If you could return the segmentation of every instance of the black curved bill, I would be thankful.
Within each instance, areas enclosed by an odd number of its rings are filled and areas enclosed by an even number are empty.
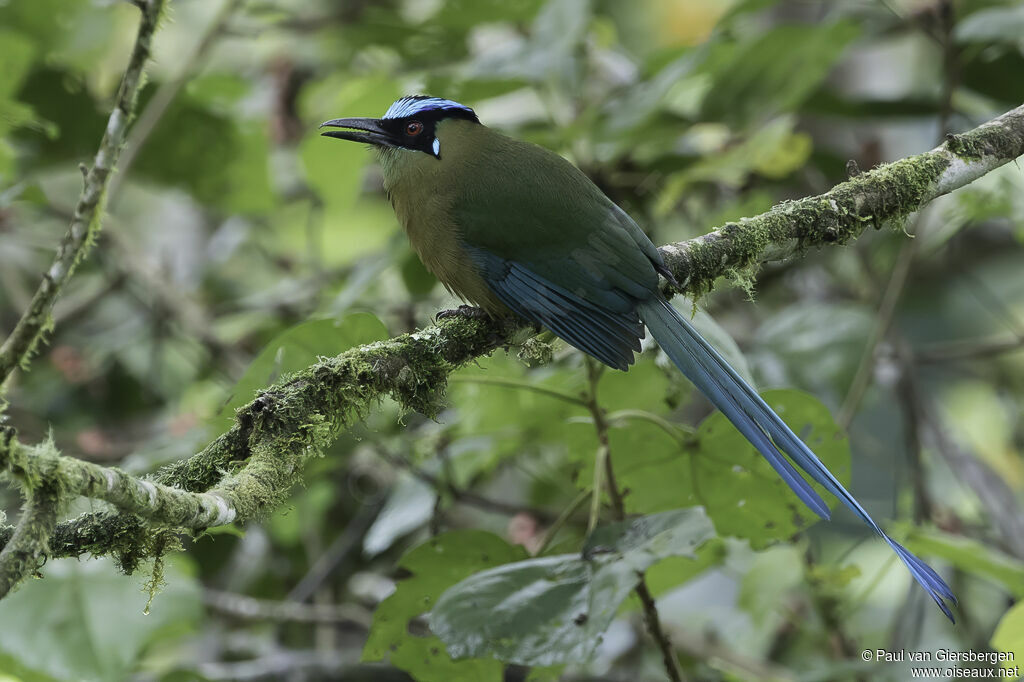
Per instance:
[[[340,128],[344,130],[331,130],[320,133],[324,136],[382,146],[394,146],[395,142],[390,132],[384,129],[378,119],[366,118],[339,118],[326,121],[320,125],[320,128],[328,127],[333,128]]]

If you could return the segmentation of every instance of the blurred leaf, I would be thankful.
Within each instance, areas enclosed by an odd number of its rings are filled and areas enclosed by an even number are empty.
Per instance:
[[[403,281],[409,294],[414,297],[422,297],[430,293],[438,282],[437,278],[427,270],[418,257],[411,249],[407,249],[400,262],[400,270]]]
[[[441,7],[440,11],[432,18],[448,29],[466,32],[480,24],[498,22],[520,23],[530,21],[541,7],[545,5],[545,0],[447,0]]]
[[[896,100],[853,98],[842,95],[827,88],[823,88],[812,94],[801,109],[806,113],[829,116],[840,116],[853,119],[892,118],[917,118],[936,115],[940,107],[936,97],[910,93]]]
[[[190,633],[199,625],[201,609],[197,582],[169,560],[166,572],[167,585],[155,599],[148,615],[144,613],[148,597],[142,589],[140,579],[121,576],[110,559],[86,559],[77,561],[52,561],[46,567],[44,580],[31,580],[3,600],[3,617],[0,621],[0,652],[26,668],[61,680],[82,679],[118,682],[127,679],[147,645],[160,639],[169,639]]]
[[[40,47],[47,51],[60,45],[65,41],[89,3],[88,0],[9,0],[0,4],[0,26],[18,30],[31,39]]]
[[[667,556],[695,556],[695,550],[714,535],[712,528],[702,510],[680,510],[599,527],[592,535],[582,557],[574,554],[531,559],[479,572],[445,591],[430,614],[430,629],[441,638],[454,658],[487,656],[524,665],[551,665],[563,662],[588,662],[621,604],[645,570]]]
[[[397,539],[423,525],[431,518],[437,495],[432,487],[411,474],[403,471],[399,475],[389,494],[385,505],[363,539],[363,552],[368,556],[374,556],[390,548]]]
[[[581,66],[577,57],[577,48],[585,36],[590,16],[590,0],[548,0],[534,21],[528,38],[517,49],[497,51],[492,55],[487,54],[473,62],[470,69],[470,76],[491,79],[513,79],[556,84],[564,90],[574,91],[580,86]],[[447,8],[454,4],[463,4],[448,2]]]
[[[816,89],[846,48],[861,33],[858,25],[841,21],[827,25],[781,25],[761,34],[750,42],[731,45],[726,49],[716,49],[702,70],[711,76],[712,85],[703,103],[702,114],[704,119],[743,123],[762,120],[796,108]]]
[[[236,409],[248,403],[254,398],[257,391],[276,382],[285,374],[302,370],[317,362],[318,358],[335,356],[353,347],[388,338],[387,328],[373,315],[368,313],[354,313],[339,319],[320,319],[303,322],[281,333],[268,344],[251,363],[234,387],[230,398],[213,421],[212,426],[217,432],[227,430],[234,422]]]
[[[989,48],[963,56],[961,68],[961,79],[964,87],[1001,102],[1016,106],[1024,99],[1024,79],[1019,77],[1024,70],[1024,57],[1018,49],[1005,49]]]
[[[738,187],[746,182],[750,174],[757,173],[766,177],[776,179],[784,177],[803,166],[809,157],[812,149],[810,138],[804,134],[791,132],[796,122],[792,116],[781,116],[757,129],[750,137],[737,144],[724,144],[720,150],[710,150],[698,161],[688,168],[675,174],[663,189],[656,206],[656,213],[666,215],[671,211],[695,182],[708,182]]]
[[[386,46],[421,69],[440,63],[450,63],[468,53],[468,34],[480,24],[507,22],[518,24],[528,22],[542,5],[544,0],[448,0],[442,3],[422,3],[428,11],[419,17],[387,3],[372,3],[363,10],[360,21],[341,27],[337,37],[350,47]]]
[[[874,312],[863,305],[851,302],[831,301],[827,303],[805,302],[787,307],[766,319],[757,332],[757,352],[749,355],[756,358],[760,375],[768,377],[768,384],[788,384],[811,387],[816,391],[833,390],[839,395],[848,388],[855,372],[865,343],[874,324]]]
[[[319,531],[327,511],[334,503],[337,497],[336,483],[332,480],[320,478],[309,482],[306,488],[299,491],[291,497],[288,505],[275,511],[267,521],[268,530],[276,541],[283,546],[299,546],[305,538]]]
[[[461,530],[443,534],[409,551],[398,564],[412,575],[399,582],[395,592],[381,603],[374,612],[373,624],[362,654],[362,661],[386,661],[408,672],[421,682],[449,682],[462,679],[483,682],[501,682],[502,664],[491,660],[451,660],[437,636],[409,636],[416,619],[429,611],[445,589],[480,570],[522,560],[527,555],[522,547],[510,545],[495,535],[483,531]]]
[[[0,82],[0,100],[7,98],[16,93],[29,69],[32,63],[35,51],[34,47],[31,41],[20,34],[0,24],[0,73],[4,74]],[[4,121],[0,117],[0,122]]]
[[[186,92],[192,100],[204,106],[222,111],[226,113],[240,100],[251,93],[252,86],[251,82],[239,75],[233,73],[218,72],[203,74],[189,81],[186,86]]]
[[[1004,667],[1016,669],[1017,666],[1011,665],[1016,661],[1020,661],[1024,655],[1024,602],[1019,602],[1005,613],[1000,620],[992,636],[990,643],[993,649],[1003,652],[1007,652],[1012,655],[1009,660],[1004,662]]]
[[[60,682],[58,679],[46,674],[40,673],[25,666],[16,658],[0,651],[0,682]]]
[[[784,610],[784,606],[790,599],[790,591],[805,583],[801,549],[791,546],[777,546],[755,554],[751,565],[742,577],[738,603],[757,623],[771,622],[779,625],[790,616]]]
[[[1024,5],[1016,4],[1008,7],[992,7],[974,12],[958,23],[954,31],[954,36],[958,42],[966,43],[973,42],[1005,42],[1019,46],[1024,47]]]
[[[166,185],[185,188],[199,201],[231,212],[258,213],[268,211],[274,204],[274,195],[269,183],[269,143],[264,125],[217,112],[186,93],[180,93],[160,120],[138,157],[135,167],[139,174]],[[150,88],[140,100],[140,111],[154,91]]]
[[[30,169],[58,162],[91,160],[106,126],[106,116],[90,95],[82,76],[37,65],[19,90],[18,99],[34,111],[38,124],[24,128],[15,135]]]

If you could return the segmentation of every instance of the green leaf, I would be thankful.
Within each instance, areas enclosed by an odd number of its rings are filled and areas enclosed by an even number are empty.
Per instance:
[[[1018,602],[1002,616],[992,636],[991,645],[996,650],[1012,654],[1012,658],[1004,663],[1004,667],[1012,667],[1008,664],[1024,659],[1024,602]]]
[[[517,455],[541,442],[564,443],[564,420],[584,413],[584,409],[554,396],[536,391],[531,388],[548,389],[576,397],[583,385],[584,376],[579,367],[568,369],[563,365],[553,364],[529,370],[513,356],[498,353],[459,370],[449,388],[450,404],[458,408],[458,420],[452,424],[452,431],[473,442],[496,460],[506,456]],[[508,384],[476,383],[472,379],[504,381]]]
[[[0,73],[4,74],[0,82],[0,101],[15,94],[20,86],[24,77],[32,63],[35,51],[34,46],[31,41],[19,33],[5,27],[0,27]]]
[[[412,297],[423,297],[430,293],[438,282],[437,278],[427,270],[413,250],[408,249],[399,262],[401,276],[407,290]]]
[[[777,540],[786,539],[819,519],[805,506],[754,447],[720,412],[716,412],[702,422],[696,436],[699,445],[692,457],[693,490],[696,500],[706,508],[719,534],[748,538],[754,548],[762,548]],[[812,395],[793,390],[772,390],[760,394],[767,403],[811,449],[840,482],[848,484],[850,465],[849,443],[844,432],[834,421],[827,408]],[[837,502],[817,484],[812,483],[830,508]]]
[[[708,61],[703,70],[709,74],[713,83],[703,103],[702,115],[705,119],[738,122],[761,120],[779,113],[793,111],[816,89],[846,48],[860,33],[859,26],[848,22],[837,22],[830,25],[781,25],[747,43],[719,47]]]
[[[589,0],[549,0],[538,14],[531,28],[529,38],[521,44],[517,50],[498,51],[494,56],[479,59],[471,66],[470,75],[491,80],[520,79],[560,86],[564,90],[575,90],[583,72],[578,63],[577,52],[588,28],[591,12]]]
[[[30,107],[36,114],[39,125],[25,126],[14,135],[31,169],[59,162],[82,161],[92,158],[106,125],[108,115],[102,112],[88,90],[84,78],[71,72],[37,65],[22,85],[18,95],[19,101]]]
[[[446,652],[440,640],[431,636],[410,636],[410,628],[416,628],[414,621],[432,608],[437,598],[449,587],[478,571],[522,560],[527,555],[523,547],[510,545],[491,533],[473,530],[461,530],[443,534],[411,550],[399,561],[399,567],[411,573],[410,577],[399,582],[395,592],[377,607],[368,639],[363,649],[362,661],[388,660],[391,664],[408,672],[421,682],[466,680],[499,682],[502,678],[502,666],[495,661],[487,660],[454,661]]]
[[[163,116],[139,155],[135,168],[142,175],[163,184],[186,189],[199,201],[233,212],[257,213],[266,212],[274,206],[274,196],[269,179],[269,144],[265,125],[260,122],[243,120],[215,111],[213,107],[183,92]],[[143,93],[152,97],[152,91]]]
[[[646,583],[651,594],[656,597],[664,594],[690,581],[711,567],[720,565],[725,561],[727,554],[726,542],[719,538],[711,538],[695,551],[696,557],[676,556],[668,557],[650,567],[645,573]],[[634,611],[642,608],[641,602],[635,594],[631,594],[623,607]]]
[[[980,10],[971,14],[959,23],[954,30],[954,36],[958,42],[966,43],[973,42],[989,43],[996,42],[1004,42],[1016,45],[1024,45],[1024,5],[1017,4],[1007,7],[993,7]]]
[[[812,387],[817,393],[831,388],[841,397],[853,380],[862,350],[867,341],[874,322],[874,312],[862,304],[833,301],[828,303],[803,302],[783,309],[767,319],[757,332],[757,346],[760,352],[770,352],[777,356],[772,364],[786,368],[789,374],[784,379],[787,384]]]
[[[78,561],[52,561],[44,568],[44,580],[31,580],[4,599],[0,621],[0,665],[5,657],[13,658],[17,664],[39,674],[24,676],[25,680],[43,679],[47,676],[62,680],[89,680],[119,682],[129,678],[146,646],[153,642],[192,632],[199,625],[201,609],[197,582],[172,562],[168,563],[166,573],[167,585],[154,601],[148,615],[144,613],[148,597],[142,589],[142,580],[121,575],[109,559],[90,559]]]
[[[437,494],[431,486],[409,473],[400,472],[384,506],[365,536],[363,542],[363,552],[369,556],[374,556],[388,549],[400,537],[416,529],[428,521],[434,513],[433,509]]]
[[[318,358],[335,356],[353,347],[388,338],[387,330],[377,317],[368,313],[354,313],[339,319],[319,319],[303,322],[281,333],[270,342],[251,363],[235,386],[229,399],[211,426],[219,432],[228,429],[234,421],[235,410],[251,401],[259,390],[276,382],[285,374],[299,371],[317,362]]]
[[[772,179],[782,178],[803,166],[811,153],[811,140],[804,133],[794,133],[795,119],[791,116],[781,116],[758,128],[753,134],[738,144],[723,139],[720,150],[708,154],[688,168],[673,175],[659,196],[656,210],[663,215],[667,215],[683,197],[691,185],[696,182],[714,182],[736,187],[741,186],[751,174],[756,173]]]
[[[619,422],[609,430],[609,445],[618,484],[623,493],[627,512],[633,514],[648,514],[699,505],[693,490],[691,448],[684,448],[680,442],[652,423],[631,420]],[[588,423],[577,423],[566,426],[567,438],[574,453],[581,463],[577,478],[577,484],[582,490],[592,483],[594,455],[598,446],[593,425]]]
[[[686,446],[652,423],[637,421],[615,426],[609,432],[610,450],[628,513],[652,513],[702,504],[719,534],[747,538],[756,549],[789,537],[819,520],[806,508],[762,456],[722,413],[716,411],[703,421],[695,434],[686,437]],[[811,448],[840,481],[848,481],[850,458],[847,439],[824,405],[813,396],[796,390],[771,390],[760,395]],[[581,463],[576,485],[586,487],[592,479],[593,455],[597,445],[591,424],[572,424],[565,429],[567,441]],[[822,495],[829,507],[836,503],[832,495]]]
[[[540,558],[511,563],[475,574],[444,592],[430,614],[430,629],[443,640],[454,658],[490,656],[506,662],[539,666],[588,661],[627,595],[634,589],[642,572],[666,556],[696,556],[694,551],[715,534],[702,509],[669,512],[599,527],[590,538],[583,553]]]

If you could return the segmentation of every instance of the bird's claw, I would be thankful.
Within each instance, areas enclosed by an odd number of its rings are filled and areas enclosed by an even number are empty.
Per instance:
[[[438,320],[453,318],[461,318],[475,320],[487,319],[490,315],[482,308],[466,305],[461,305],[455,309],[442,310],[436,314],[435,319]]]

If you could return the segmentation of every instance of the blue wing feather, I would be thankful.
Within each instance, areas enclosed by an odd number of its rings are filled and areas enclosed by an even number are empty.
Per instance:
[[[588,353],[609,366],[624,370],[633,362],[634,353],[641,349],[640,340],[645,334],[638,315],[631,307],[620,313],[603,308],[537,274],[523,265],[497,256],[483,249],[466,246],[466,250],[478,265],[482,276],[496,296],[513,311],[526,319],[544,326],[572,345]]]

